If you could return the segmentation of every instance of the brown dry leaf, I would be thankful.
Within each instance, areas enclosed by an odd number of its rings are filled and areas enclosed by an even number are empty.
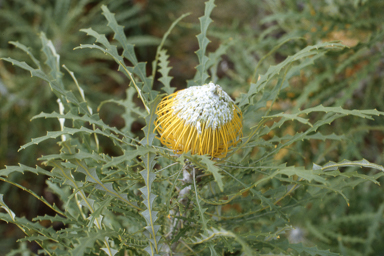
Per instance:
[[[241,205],[237,203],[233,204],[227,204],[223,206],[222,205],[222,210],[223,212],[227,212],[231,210],[232,209],[233,209],[239,213],[243,212],[242,211]]]
[[[349,47],[353,47],[357,45],[360,42],[367,40],[368,37],[369,39],[369,33],[362,31],[342,30],[338,30],[340,31],[333,31],[328,34],[327,37],[323,39],[324,42],[331,41],[339,40],[340,41],[345,45]]]
[[[345,75],[346,77],[350,77],[357,73],[360,70],[369,63],[368,60],[364,60],[366,61],[361,61],[361,62],[351,67],[347,67],[345,70]]]
[[[289,147],[285,148],[284,148],[279,151],[274,157],[275,160],[282,160],[287,154],[288,156],[289,150],[287,148]],[[293,126],[291,125],[292,126],[288,126],[284,132],[284,135],[287,135],[288,134],[293,136],[295,133]]]

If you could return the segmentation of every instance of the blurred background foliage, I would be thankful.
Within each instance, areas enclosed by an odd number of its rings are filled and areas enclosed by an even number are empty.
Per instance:
[[[291,80],[290,87],[282,90],[280,99],[272,111],[296,111],[320,104],[330,107],[342,106],[347,109],[377,109],[384,112],[384,30],[384,2],[380,0],[330,0],[326,1],[304,0],[270,0],[266,1],[246,0],[237,1],[223,0],[218,2],[212,14],[213,23],[207,35],[212,42],[208,46],[209,53],[219,50],[226,52],[217,66],[217,77],[211,77],[214,82],[220,77],[220,85],[235,99],[271,65],[275,65],[304,47],[318,42],[338,40],[349,47],[344,50],[328,53]],[[51,39],[66,66],[71,70],[76,70],[76,76],[85,92],[88,101],[94,108],[108,98],[123,99],[128,85],[127,79],[117,72],[117,65],[97,51],[72,51],[79,44],[89,43],[91,39],[78,29],[90,27],[111,37],[101,13],[100,6],[104,3],[115,14],[118,22],[125,26],[125,32],[132,42],[139,46],[136,50],[141,61],[152,62],[159,40],[172,22],[183,13],[192,13],[180,22],[168,39],[172,47],[167,47],[173,79],[171,85],[178,88],[185,88],[185,81],[193,77],[197,60],[194,52],[199,48],[195,36],[199,30],[198,19],[204,11],[204,1],[126,0],[84,0],[80,1],[62,0],[17,0],[13,1],[0,1],[0,24],[1,28],[0,47],[0,56],[24,60],[8,41],[18,41],[29,46],[35,55],[39,56],[38,32],[43,31]],[[303,242],[346,255],[378,255],[384,252],[384,243],[376,243],[384,239],[383,219],[384,189],[368,181],[343,192],[349,200],[349,207],[343,196],[330,194],[293,212],[290,218],[296,230],[288,235],[292,242]],[[42,131],[58,129],[59,125],[56,120],[34,120],[32,126],[28,119],[42,111],[51,112],[58,109],[48,86],[38,79],[31,79],[28,73],[0,61],[0,166],[22,163],[31,166],[35,166],[35,159],[41,155],[44,149],[40,146],[17,153],[18,148],[34,137],[42,136]],[[371,162],[383,165],[384,124],[382,117],[375,121],[348,117],[333,123],[322,132],[327,134],[336,133],[333,140],[315,140],[298,142],[288,149],[282,149],[274,159],[290,164],[310,167],[313,163],[324,164],[329,161],[356,160],[364,158]],[[1,182],[0,193],[15,199],[7,203],[18,216],[32,217],[49,211],[42,206],[33,204],[23,192]],[[17,229],[0,223],[0,255],[15,247],[14,241],[23,235]],[[125,121],[118,116],[123,112],[115,104],[104,104],[99,115],[111,126],[122,127]],[[46,197],[52,196],[44,188],[44,180],[29,175],[15,176],[10,177],[29,188]],[[282,127],[281,134],[267,134],[269,138],[293,135],[302,128],[299,124],[292,122]],[[130,133],[139,134],[144,122],[139,120],[132,123]],[[235,205],[226,207],[223,211],[242,211]],[[267,55],[275,46],[284,42],[282,46],[271,54]],[[113,147],[101,144],[113,156]],[[46,142],[47,147],[56,147],[55,141]],[[108,115],[103,115],[103,108],[108,109]],[[345,137],[347,141],[340,142],[341,137]],[[66,73],[63,79],[71,79]],[[148,73],[153,72],[148,64]],[[344,181],[340,178],[341,188]]]

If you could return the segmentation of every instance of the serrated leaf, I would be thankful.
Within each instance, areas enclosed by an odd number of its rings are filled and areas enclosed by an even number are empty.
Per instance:
[[[206,55],[206,48],[210,41],[207,37],[207,33],[208,27],[212,21],[210,15],[214,7],[215,7],[214,0],[210,0],[205,3],[205,7],[204,16],[199,18],[200,22],[200,26],[201,32],[197,37],[199,46],[199,50],[195,52],[199,60],[199,64],[196,68],[197,72],[194,80],[191,84],[191,81],[188,82],[188,86],[195,85],[203,85],[209,76],[207,72],[207,63],[209,59]]]
[[[82,48],[91,48],[98,49],[111,56],[119,65],[119,70],[123,72],[131,81],[134,85],[136,90],[144,105],[147,109],[147,102],[152,101],[159,92],[151,90],[152,83],[152,79],[146,75],[146,63],[142,62],[138,62],[135,54],[133,45],[129,43],[124,33],[123,27],[118,24],[113,13],[110,12],[108,8],[104,5],[102,5],[103,14],[108,21],[108,26],[115,32],[114,38],[120,43],[123,48],[123,52],[122,56],[118,54],[116,46],[110,44],[104,35],[100,34],[95,31],[91,29],[82,29],[81,31],[85,32],[89,35],[93,36],[97,42],[101,43],[106,49],[99,47],[98,46],[94,47],[90,45],[81,45],[80,47],[76,47],[75,49]],[[123,57],[127,58],[133,65],[133,67],[129,67],[124,64]],[[143,84],[136,82],[132,74],[133,72],[139,77]]]
[[[296,116],[302,114],[308,114],[314,112],[337,113],[336,114],[350,115],[359,117],[373,120],[372,116],[376,115],[374,116],[384,115],[384,112],[378,111],[376,109],[368,110],[347,110],[340,107],[325,107],[322,105],[320,105],[315,107],[306,109],[302,111],[300,111],[294,114]]]
[[[324,165],[325,166],[320,166],[316,164],[313,164],[313,170],[329,171],[336,170],[339,168],[344,167],[365,167],[379,170],[384,172],[384,168],[383,166],[371,163],[365,159],[363,159],[359,161],[355,161],[343,160],[342,162],[336,163],[331,161]]]
[[[76,133],[80,133],[97,134],[102,135],[107,137],[111,137],[118,141],[123,141],[116,136],[110,133],[105,132],[98,129],[92,130],[85,127],[82,127],[78,129],[77,128],[73,128],[63,127],[65,128],[61,131],[51,131],[47,132],[47,135],[36,138],[33,138],[31,142],[27,143],[20,147],[19,151],[24,149],[32,145],[36,144],[36,145],[40,143],[49,139],[56,139],[56,138],[61,136],[62,135],[72,135]]]
[[[160,226],[154,224],[157,219],[157,211],[152,211],[154,200],[157,196],[151,193],[151,188],[152,184],[156,177],[156,173],[153,173],[153,168],[156,163],[155,158],[157,154],[150,152],[142,156],[143,161],[145,166],[144,170],[140,172],[146,185],[139,190],[142,192],[142,197],[144,198],[143,203],[146,205],[147,209],[140,214],[145,218],[148,227],[145,227],[150,234],[148,238],[151,243],[153,243],[154,248],[157,253],[159,249],[158,246],[158,242],[161,237],[156,235],[158,230]],[[152,107],[151,112],[152,114]]]
[[[28,65],[27,63],[18,61],[8,57],[9,58],[2,58],[2,60],[9,62],[21,68],[30,72],[32,78],[33,77],[37,77],[42,79],[48,82],[49,84],[50,80],[43,71],[39,69],[35,69]],[[61,90],[61,91],[63,94],[65,93]]]
[[[98,154],[94,152],[90,153],[81,151],[79,149],[78,153],[70,154],[63,153],[57,154],[46,155],[39,158],[37,159],[41,161],[46,161],[58,159],[65,160],[76,159],[81,160],[88,159],[92,159],[96,162],[106,162],[107,160],[103,158]]]
[[[43,241],[51,240],[52,238],[41,235],[37,235],[35,236],[30,236],[19,239],[18,242],[22,242],[26,241],[30,242]]]
[[[109,43],[105,36],[105,35],[97,33],[97,32],[90,28],[86,29],[81,29],[80,31],[84,32],[96,39],[96,41],[103,45],[106,48],[103,48],[97,45],[93,45],[87,44],[81,45],[73,49],[83,49],[87,48],[92,49],[97,49],[111,56],[119,66],[118,70],[122,72],[130,79],[136,90],[139,96],[148,112],[150,111],[147,106],[147,102],[152,98],[152,91],[145,87],[140,83],[136,82],[132,74],[135,72],[135,66],[134,68],[126,66],[122,57],[118,54],[117,47]],[[142,70],[137,67],[136,72]],[[144,95],[143,92],[147,92],[147,95]],[[137,64],[140,65],[140,63]]]
[[[239,101],[239,105],[243,110],[247,106],[252,105],[259,104],[260,106],[265,105],[268,100],[266,94],[261,97],[266,98],[261,101],[253,102],[255,95],[262,91],[269,83],[271,81],[279,76],[283,69],[287,68],[289,69],[282,72],[287,74],[292,67],[294,71],[287,75],[287,79],[296,74],[300,69],[312,64],[315,59],[320,57],[321,55],[330,50],[341,49],[345,47],[345,46],[339,43],[331,42],[327,42],[311,46],[308,46],[302,50],[293,55],[288,57],[282,62],[277,65],[269,67],[266,73],[260,76],[256,83],[251,83],[250,89],[249,89],[247,94],[241,97]],[[304,64],[300,65],[295,68],[291,65],[295,62],[301,59],[313,56],[312,58],[307,60]],[[275,92],[274,95],[278,95]],[[276,96],[272,96],[272,100],[273,98]],[[277,86],[274,87],[277,88]]]
[[[145,169],[139,174],[141,174],[145,183],[146,187],[143,187],[148,191],[146,192],[142,192],[147,199],[148,199],[149,194],[151,191],[151,189],[150,189],[154,180],[155,180],[156,176],[153,172],[148,172],[147,169]],[[142,187],[141,191],[143,189]],[[147,187],[149,188],[146,188]]]
[[[300,114],[290,114],[280,113],[270,116],[265,116],[262,118],[269,118],[282,117],[283,121],[284,122],[288,120],[295,120],[307,125],[312,126],[308,119],[297,116]]]
[[[60,222],[66,224],[78,224],[77,220],[73,219],[71,219],[57,215],[53,216],[45,215],[43,216],[38,216],[32,219],[34,221],[42,221],[47,220],[51,222]]]
[[[325,179],[312,171],[313,170],[307,170],[303,167],[299,167],[289,166],[291,167],[286,167],[281,169],[277,171],[277,173],[286,175],[290,177],[291,176],[296,175],[306,180],[311,181],[313,180],[317,182],[325,184],[327,183]]]
[[[124,114],[122,114],[122,118],[124,119],[125,125],[121,130],[124,133],[128,133],[132,134],[131,131],[132,125],[136,119],[134,115],[132,114],[137,114],[138,116],[143,118],[145,117],[145,113],[143,113],[140,109],[140,108],[135,105],[133,97],[135,93],[136,92],[134,87],[129,87],[126,91],[126,98],[123,100],[116,100],[112,99],[104,101],[99,105],[98,109],[102,109],[100,108],[106,103],[114,103],[124,107]]]
[[[182,20],[185,17],[189,15],[189,13],[182,15],[172,23],[168,30],[165,32],[159,45],[157,48],[155,59],[152,63],[152,84],[153,84],[155,77],[157,68],[157,64],[160,56],[160,52],[162,51],[162,48],[167,38],[171,32],[178,22]],[[162,74],[164,78],[165,77],[168,77],[168,72],[167,75]],[[168,91],[172,90],[172,88],[171,87]],[[164,53],[166,52],[164,49]],[[168,64],[167,62],[166,67]]]
[[[160,67],[159,72],[160,72],[162,76],[159,80],[164,86],[163,88],[162,86],[162,90],[166,92],[168,95],[173,93],[174,92],[176,88],[170,86],[170,83],[173,77],[169,76],[169,72],[171,69],[171,67],[168,67],[169,62],[168,59],[169,56],[166,54],[166,50],[163,50],[159,51],[159,65]]]
[[[323,133],[317,132],[316,133],[308,135],[303,136],[301,139],[302,140],[323,140],[323,141],[327,140],[331,140],[342,141],[346,139],[346,136],[344,135],[339,135],[333,134],[325,135],[321,134]],[[264,143],[270,143],[269,146],[275,146],[271,143],[286,141],[284,140],[293,140],[296,135],[299,135],[303,133],[297,133],[294,135],[287,134],[282,137],[279,137],[275,135],[274,137],[266,142]],[[253,145],[258,146],[260,142],[255,142],[254,144],[250,143],[247,145],[249,146]]]
[[[103,14],[108,21],[108,25],[115,33],[114,37],[120,44],[123,48],[123,56],[129,60],[134,66],[133,72],[138,75],[138,76],[143,83],[144,92],[148,93],[149,96],[148,101],[153,100],[151,92],[151,78],[148,78],[146,74],[146,63],[142,62],[138,62],[134,50],[134,46],[129,43],[124,33],[123,26],[118,25],[114,14],[110,12],[108,8],[104,5],[100,8],[103,10]]]
[[[154,233],[156,238],[156,236],[155,227],[159,226],[158,225],[154,225],[154,223],[157,219],[157,216],[158,212],[156,211],[152,211],[148,209],[140,213],[144,218],[147,224],[147,227],[145,227],[151,235],[151,238],[149,239],[153,239],[153,235]]]
[[[207,234],[200,234],[200,237],[195,237],[190,239],[192,244],[198,244],[205,243],[215,238],[220,236],[227,237],[231,237],[241,244],[243,251],[245,255],[250,256],[255,255],[255,253],[249,246],[249,245],[238,236],[233,233],[229,231],[227,231],[222,228],[216,229],[212,227],[213,228],[211,228],[207,230]]]
[[[5,166],[6,168],[0,170],[0,176],[7,177],[8,177],[9,174],[16,172],[20,173],[24,173],[25,171],[33,173],[37,175],[40,174],[42,174],[50,177],[52,174],[38,166],[37,166],[34,168],[26,166],[22,164],[19,164],[19,166]]]
[[[224,187],[224,185],[222,179],[223,176],[219,173],[220,169],[220,168],[215,165],[215,163],[206,156],[201,156],[200,158],[201,163],[202,163],[206,166],[206,170],[211,173],[213,174],[214,178],[218,185],[221,191],[223,191]]]
[[[159,254],[155,253],[154,248],[153,249],[152,245],[153,244],[149,245],[145,248],[143,249],[151,256],[162,256]]]
[[[115,18],[115,14],[111,13],[108,8],[104,5],[102,5],[101,8],[103,12],[102,14],[103,14],[108,21],[107,27],[108,25],[114,32],[114,39],[116,39],[122,46],[124,50],[123,55],[125,57],[131,62],[135,65],[138,63],[136,56],[134,52],[134,45],[128,43],[124,32],[124,27],[120,25],[118,25],[116,20]]]
[[[206,65],[207,70],[210,69],[211,77],[212,75],[211,81],[213,81],[215,83],[218,78],[217,77],[217,67],[221,60],[221,56],[225,54],[226,54],[228,48],[233,45],[235,41],[231,39],[229,41],[221,43],[220,45],[215,52],[210,52],[208,55],[208,61]]]
[[[42,42],[42,50],[45,55],[47,59],[45,63],[48,65],[51,71],[50,73],[51,77],[55,80],[57,85],[62,89],[64,89],[61,78],[62,78],[62,74],[60,71],[60,57],[57,53],[54,46],[53,45],[52,41],[47,39],[44,33],[40,33],[40,38]]]
[[[160,228],[162,226],[158,225],[153,225],[153,231],[151,226],[146,226],[145,228],[149,233],[154,234],[152,233],[156,234]],[[151,237],[156,237],[156,241],[158,245],[159,239],[160,241],[161,236],[153,236]],[[153,239],[149,239],[150,242],[154,245],[155,245],[155,243]],[[159,212],[153,212],[157,215],[157,213]],[[157,217],[156,215],[156,220],[157,218]]]
[[[53,210],[62,215],[65,215],[55,204],[51,205],[44,197],[40,196],[39,197],[36,193],[29,189],[8,179],[5,179],[0,177],[0,181],[6,182],[23,190],[27,192],[46,205]]]
[[[330,242],[331,244],[331,240],[330,240],[318,229],[313,225],[312,224],[309,220],[307,220],[305,221],[306,229],[317,238],[322,241],[329,244]]]
[[[99,178],[96,172],[96,168],[88,168],[86,164],[82,161],[76,160],[72,162],[78,166],[77,171],[82,173],[86,176],[86,180],[92,183],[98,184],[94,187],[100,190],[104,191],[116,198],[139,210],[142,210],[136,204],[136,203],[129,201],[126,194],[123,194],[116,191],[113,187],[112,183],[103,183]]]
[[[129,136],[125,133],[113,127],[111,127],[104,123],[100,118],[98,114],[95,114],[91,116],[83,115],[84,116],[75,115],[71,113],[67,113],[63,115],[55,112],[50,113],[46,113],[42,112],[41,113],[33,117],[32,120],[39,118],[59,118],[70,119],[76,121],[76,120],[90,123],[98,126],[104,130],[102,131],[110,131],[119,135],[123,137],[126,137],[134,141],[136,141],[134,139]],[[112,136],[107,136],[110,137]]]
[[[108,248],[110,249],[106,248],[101,248],[101,250],[102,250],[109,256],[114,256],[115,254],[119,252],[119,251],[114,249]]]
[[[158,95],[153,101],[149,103],[149,113],[145,119],[146,121],[146,125],[143,129],[142,127],[143,132],[144,130],[145,136],[141,141],[141,144],[144,146],[152,146],[153,140],[155,137],[154,129],[155,129],[154,125],[154,121],[156,118],[157,117],[156,112],[156,108],[160,101],[161,101],[161,97]]]
[[[12,218],[8,213],[4,213],[0,212],[0,220],[11,223],[16,224],[24,231],[28,233],[32,231],[32,232],[36,232],[42,235],[43,236],[50,238],[53,240],[57,240],[58,235],[55,230],[51,227],[48,228],[44,227],[38,223],[32,222],[28,220],[24,217],[21,218],[17,217]]]
[[[345,135],[337,135],[333,133],[328,135],[324,135],[319,132],[317,132],[317,133],[305,136],[305,139],[310,139],[321,140],[325,141],[326,140],[331,140],[342,141],[346,139]]]
[[[296,133],[292,138],[285,142],[281,143],[274,149],[266,151],[257,161],[257,163],[268,157],[276,153],[281,149],[290,145],[298,141],[306,138],[311,132],[316,132],[318,128],[324,125],[332,123],[336,119],[346,116],[348,114],[352,115],[356,115],[360,117],[371,118],[371,115],[378,115],[383,113],[376,110],[361,110],[363,111],[358,110],[346,111],[338,107],[333,109],[328,110],[332,113],[332,111],[337,112],[329,115],[326,115],[321,119],[317,121],[308,129],[302,133]],[[265,128],[264,131],[260,132],[259,135],[263,135],[275,128],[282,124],[284,121],[283,119],[276,123],[275,123],[270,127]],[[323,108],[325,107],[319,106],[315,108],[321,111],[325,109]],[[245,141],[240,147],[247,144],[251,140],[249,139]]]
[[[15,221],[15,217],[16,217],[15,213],[4,203],[3,199],[3,195],[1,193],[0,195],[0,208],[3,208],[9,215],[12,219],[14,221]]]
[[[102,169],[106,169],[112,167],[117,166],[124,162],[129,161],[139,156],[147,154],[149,152],[153,152],[153,149],[151,148],[141,147],[137,147],[137,149],[133,150],[126,150],[123,155],[116,157],[112,157],[112,160],[107,162],[106,164],[102,166]]]
[[[372,220],[370,225],[368,228],[368,236],[365,242],[365,254],[369,254],[368,255],[373,252],[372,246],[371,246],[374,241],[377,240],[377,236],[376,235],[381,226],[380,223],[381,223],[384,210],[384,203],[381,203],[380,207],[379,208],[371,220]]]
[[[77,238],[76,238],[79,243],[76,245],[74,247],[71,251],[72,256],[82,256],[86,253],[88,248],[94,248],[94,245],[97,240],[99,240],[103,241],[106,237],[113,236],[113,232],[109,231],[101,230],[96,231],[98,232],[89,233],[87,237]]]
[[[301,254],[302,253],[307,253],[312,256],[338,256],[341,254],[335,253],[333,253],[328,250],[321,250],[316,247],[306,247],[301,243],[297,244],[289,244],[287,247],[292,249]]]
[[[143,202],[149,210],[151,206],[152,208],[153,206],[153,202],[154,200],[157,196],[158,195],[150,194],[149,197],[147,193],[148,191],[146,187],[142,187],[144,188],[139,189],[143,194],[146,200],[143,201]]]
[[[75,104],[79,109],[80,112],[89,114],[87,106],[78,101],[71,91],[65,91],[62,81],[62,74],[60,71],[60,62],[59,64],[60,57],[57,53],[51,41],[47,39],[44,33],[40,33],[40,37],[42,45],[42,50],[47,57],[46,63],[49,67],[51,71],[49,75],[46,74],[41,67],[39,62],[34,58],[26,47],[16,42],[11,43],[17,46],[31,56],[32,60],[38,67],[37,69],[33,68],[24,62],[17,61],[11,58],[6,58],[2,60],[10,62],[15,65],[30,72],[32,77],[37,77],[42,79],[50,85],[51,89],[55,94],[59,98],[63,97],[67,100],[62,102]]]
[[[36,65],[40,70],[41,68],[40,63],[34,56],[29,49],[29,48],[22,44],[16,41],[10,41],[9,44],[11,44],[22,50],[29,55],[31,59]]]

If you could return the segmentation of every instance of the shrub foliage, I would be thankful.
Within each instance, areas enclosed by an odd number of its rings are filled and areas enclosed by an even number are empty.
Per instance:
[[[165,34],[157,51],[152,74],[148,75],[148,63],[138,61],[133,44],[129,43],[123,29],[106,6],[101,6],[104,15],[114,35],[112,40],[91,28],[82,29],[94,42],[76,46],[75,51],[101,52],[116,62],[119,70],[131,80],[124,99],[106,101],[124,107],[125,126],[120,129],[107,125],[87,102],[82,86],[76,79],[76,70],[72,71],[60,63],[60,56],[50,40],[41,32],[40,39],[45,60],[44,64],[22,43],[10,42],[31,57],[31,65],[13,58],[2,59],[30,72],[32,79],[40,79],[49,86],[59,103],[60,109],[51,113],[43,112],[32,118],[58,119],[61,130],[52,131],[21,146],[21,150],[54,138],[60,147],[60,152],[49,151],[39,159],[45,167],[8,166],[0,171],[0,180],[24,190],[56,212],[53,216],[38,216],[30,220],[15,215],[0,195],[1,220],[17,225],[27,235],[20,241],[35,241],[41,248],[40,252],[46,255],[222,255],[226,253],[241,255],[340,255],[323,247],[319,248],[309,243],[290,243],[287,234],[295,230],[291,222],[303,207],[319,203],[321,198],[325,204],[336,197],[349,203],[346,191],[366,181],[377,184],[380,177],[384,175],[384,167],[366,159],[318,162],[308,166],[282,161],[276,156],[284,149],[293,149],[297,159],[302,153],[299,149],[305,141],[343,142],[347,137],[337,130],[329,131],[328,127],[341,119],[359,119],[370,120],[384,113],[374,109],[363,110],[346,108],[340,101],[336,105],[306,104],[304,98],[317,89],[321,79],[328,79],[334,70],[327,69],[323,76],[316,74],[298,101],[303,109],[293,108],[281,112],[275,107],[294,79],[315,63],[347,51],[344,45],[337,41],[323,42],[303,47],[279,63],[268,67],[263,74],[259,69],[264,59],[260,60],[253,73],[258,76],[235,101],[244,114],[244,138],[224,159],[214,159],[206,155],[176,154],[159,144],[154,131],[155,110],[162,97],[173,92],[168,56],[163,44],[172,30],[185,15],[176,20]],[[200,18],[199,49],[196,53],[199,61],[194,78],[188,81],[188,86],[205,84],[212,79],[220,83],[216,74],[219,61],[230,47],[236,52],[236,43],[225,43],[214,52],[207,54],[208,36],[211,13],[215,6],[213,0],[209,0],[205,5],[205,15]],[[8,179],[10,174],[27,172],[47,176],[46,185],[59,198],[54,204],[21,184]],[[308,220],[306,226],[325,244],[331,239],[340,239],[340,243],[366,243],[365,251],[369,252],[374,238],[372,234],[365,239],[355,236],[339,236],[333,228],[319,230]],[[146,121],[142,136],[132,133],[130,127],[135,119]],[[290,42],[303,40],[291,36],[279,42],[266,56],[280,49]],[[333,226],[363,218],[358,214],[345,219],[333,219]],[[110,155],[104,151],[105,144],[112,145],[119,155]],[[293,134],[282,134],[287,126],[295,126]],[[383,206],[369,218],[380,219]],[[135,94],[141,103],[132,100]],[[48,220],[53,225],[41,225]],[[376,232],[374,225],[369,232]],[[77,88],[73,92],[67,88]],[[155,84],[162,88],[155,89]]]

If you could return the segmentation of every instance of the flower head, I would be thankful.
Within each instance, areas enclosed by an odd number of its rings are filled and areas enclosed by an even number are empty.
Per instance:
[[[238,143],[242,133],[242,115],[241,111],[234,103],[227,93],[223,91],[221,87],[212,83],[199,86],[194,86],[181,90],[166,97],[160,102],[157,108],[156,113],[158,117],[155,122],[156,128],[160,135],[161,143],[179,154],[190,151],[194,154],[202,155],[207,154],[211,156],[220,158],[225,157],[230,147]]]

